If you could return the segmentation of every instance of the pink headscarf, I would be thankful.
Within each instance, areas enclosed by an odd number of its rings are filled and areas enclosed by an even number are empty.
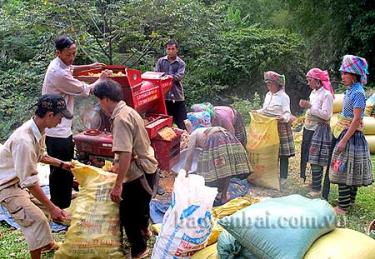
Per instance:
[[[328,71],[324,71],[318,68],[311,68],[306,75],[308,77],[319,80],[321,81],[323,86],[326,90],[330,91],[334,99],[334,90],[330,82]]]

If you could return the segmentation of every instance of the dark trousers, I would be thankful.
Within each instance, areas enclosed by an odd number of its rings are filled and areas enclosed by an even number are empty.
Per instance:
[[[328,163],[328,165],[325,173],[323,186],[322,193],[322,197],[326,200],[328,201],[330,189],[329,169],[330,167],[332,156],[334,148],[335,147],[337,143],[337,139],[332,135],[332,141],[329,158]]]
[[[50,166],[49,186],[50,188],[51,201],[57,206],[62,209],[69,207],[71,202],[71,197],[73,181],[73,176],[71,172],[54,166]],[[67,138],[60,138],[50,137],[46,136],[46,142],[47,152],[49,156],[57,158],[64,161],[72,161],[74,154],[74,144],[71,136]]]
[[[147,240],[143,233],[148,227],[150,215],[149,212],[149,204],[151,199],[151,195],[143,187],[140,178],[139,178],[128,183],[123,184],[122,196],[122,200],[120,204],[120,215],[121,225],[125,228],[125,232],[127,236],[129,242],[131,246],[131,255],[135,256],[145,250],[147,246]],[[147,181],[152,188],[155,180],[155,174],[145,174]]]
[[[166,105],[167,111],[170,116],[173,116],[173,119],[176,124],[178,127],[179,128],[185,130],[186,128],[184,122],[185,119],[187,119],[187,110],[186,106],[185,101],[177,101],[173,102],[173,101],[166,100]]]
[[[319,165],[311,164],[312,174],[312,189],[315,191],[319,191],[320,193],[321,189],[323,172],[323,167]]]
[[[312,138],[314,133],[314,131],[310,130],[308,130],[304,128],[303,131],[303,135],[301,147],[301,151],[300,170],[300,177],[304,179],[304,182],[306,179],[306,169],[309,157],[309,151],[311,143]]]
[[[342,184],[338,184],[339,195],[338,200],[338,204],[341,209],[346,210],[353,204],[354,204],[356,198],[358,187],[354,186],[349,186]]]
[[[279,160],[280,166],[280,178],[282,178],[287,179],[288,175],[289,156],[280,156],[280,162]]]

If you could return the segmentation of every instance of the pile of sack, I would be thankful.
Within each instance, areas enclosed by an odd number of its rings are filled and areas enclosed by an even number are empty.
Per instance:
[[[192,259],[215,258],[242,258],[246,259],[257,258],[271,258],[280,259],[294,258],[317,259],[324,258],[339,259],[359,258],[366,259],[374,258],[375,252],[375,240],[359,232],[349,229],[336,228],[336,217],[332,208],[326,201],[317,199],[313,200],[297,195],[293,195],[284,197],[268,199],[240,210],[232,215],[219,219],[218,224],[225,229],[220,235],[217,243],[202,250],[194,255]]]
[[[364,127],[363,132],[368,143],[370,152],[371,154],[375,154],[375,95],[372,95],[371,97],[367,99],[366,104],[365,115],[363,118],[363,125]],[[333,115],[330,122],[331,126],[331,128],[336,124],[339,118],[340,114],[342,110],[343,102],[344,98],[344,94],[335,94],[335,97],[333,105]]]

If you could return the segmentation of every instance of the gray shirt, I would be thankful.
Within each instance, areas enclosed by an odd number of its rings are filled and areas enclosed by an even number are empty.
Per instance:
[[[167,75],[172,75],[173,77],[173,84],[171,89],[167,94],[165,97],[166,100],[175,101],[184,101],[184,92],[183,87],[181,82],[184,76],[185,70],[185,63],[182,59],[177,56],[175,60],[171,62],[168,60],[167,56],[163,56],[165,57],[160,58],[157,63],[155,67],[155,71],[158,72],[163,72]]]

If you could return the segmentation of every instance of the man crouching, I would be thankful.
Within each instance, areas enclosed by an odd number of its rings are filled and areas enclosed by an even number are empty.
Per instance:
[[[32,259],[40,259],[42,250],[53,249],[56,245],[52,236],[48,220],[40,207],[44,207],[50,215],[53,220],[60,221],[68,219],[68,214],[53,204],[44,193],[39,184],[38,180],[37,163],[41,162],[65,169],[70,170],[71,164],[49,156],[45,154],[44,150],[45,144],[45,137],[44,132],[46,128],[52,128],[57,126],[61,121],[62,117],[69,119],[73,117],[70,112],[66,109],[66,104],[63,98],[57,95],[44,95],[39,98],[34,116],[20,127],[16,129],[0,149],[0,201],[8,210],[14,219],[20,226],[28,245]]]

